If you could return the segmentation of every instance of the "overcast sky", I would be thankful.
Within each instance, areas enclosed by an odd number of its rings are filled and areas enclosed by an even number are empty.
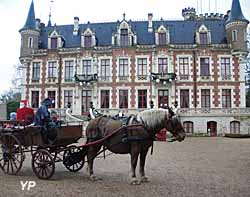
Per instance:
[[[47,25],[49,12],[51,6],[52,14],[52,24],[56,23],[58,25],[69,24],[73,24],[74,15],[80,17],[80,23],[95,22],[106,22],[122,20],[122,14],[126,12],[126,19],[130,20],[147,20],[147,13],[153,13],[153,19],[158,20],[162,17],[164,19],[182,19],[181,10],[186,7],[195,7],[199,13],[216,12],[225,14],[227,10],[231,9],[232,0],[152,0],[128,0],[124,1],[116,0],[64,0],[54,0],[53,4],[50,0],[33,0],[34,2],[36,18],[40,18],[42,22]],[[0,36],[0,52],[1,56],[0,61],[0,94],[11,87],[11,81],[14,77],[14,65],[19,64],[20,38],[19,29],[22,28],[26,20],[31,0],[0,0],[0,23],[1,27]],[[250,0],[240,0],[244,16],[250,21]]]

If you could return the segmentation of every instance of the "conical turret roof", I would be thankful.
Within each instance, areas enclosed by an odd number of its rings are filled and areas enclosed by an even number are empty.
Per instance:
[[[230,14],[226,22],[227,23],[229,23],[235,21],[244,21],[249,22],[244,16],[242,12],[241,7],[239,0],[233,0],[231,8]]]
[[[33,0],[32,0],[29,10],[25,25],[24,26],[21,30],[20,28],[20,31],[28,29],[32,29],[36,30],[36,21],[35,16],[34,5]]]

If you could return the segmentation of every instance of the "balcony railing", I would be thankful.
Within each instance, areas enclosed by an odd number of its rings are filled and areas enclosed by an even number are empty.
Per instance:
[[[241,115],[250,116],[250,108],[213,108],[180,108],[182,109],[178,109],[178,111],[179,115],[184,116],[230,116],[234,115],[236,116]]]
[[[176,79],[176,74],[174,73],[151,73],[152,80],[158,82],[171,82],[171,81]]]
[[[86,74],[81,75],[75,74],[75,81],[78,82],[79,82],[84,85],[84,84],[88,84],[87,85],[97,81],[98,79],[98,75],[96,74],[92,74],[84,75]]]
[[[147,80],[147,75],[137,75],[137,80]]]
[[[211,76],[209,75],[202,75],[199,77],[203,80],[210,80],[211,78]]]

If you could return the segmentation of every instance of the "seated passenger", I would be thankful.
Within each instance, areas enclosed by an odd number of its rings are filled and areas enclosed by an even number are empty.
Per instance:
[[[49,110],[48,111],[49,105],[50,107],[52,103],[51,99],[47,98],[42,101],[41,105],[38,109],[35,115],[35,126],[40,126],[41,128],[41,133],[44,143],[49,144],[53,144],[56,139],[56,129],[55,131],[56,125],[51,118]]]

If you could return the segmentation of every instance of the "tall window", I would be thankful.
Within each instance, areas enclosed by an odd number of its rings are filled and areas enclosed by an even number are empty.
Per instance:
[[[65,61],[65,81],[71,81],[73,80],[74,72],[73,74],[74,69],[73,65],[74,67],[74,61],[72,60],[69,61]]]
[[[201,91],[201,107],[204,108],[210,108],[210,90],[208,89],[204,89],[202,90]]]
[[[85,35],[84,38],[84,46],[88,48],[90,48],[92,45],[92,36],[90,35]]]
[[[165,108],[163,107],[168,106],[168,90],[158,90],[158,108]]]
[[[189,90],[180,90],[180,108],[189,108]]]
[[[141,80],[145,80],[147,77],[147,58],[138,58],[138,70],[137,68],[138,74],[138,79]]]
[[[120,39],[120,46],[128,46],[129,42],[128,29],[121,29],[120,32],[121,30]]]
[[[166,45],[166,33],[164,32],[160,32],[162,33],[158,33],[159,45]]]
[[[209,58],[200,58],[200,75],[202,76],[206,76],[206,77],[210,76],[210,71]]]
[[[128,108],[128,90],[119,90],[119,106],[120,110],[121,108],[125,109],[123,108]]]
[[[28,39],[28,48],[32,48],[33,46],[33,39],[34,38],[30,37]]]
[[[40,77],[40,63],[36,62],[34,62],[32,66],[32,81],[39,81]]]
[[[231,89],[223,89],[222,92],[222,107],[225,108],[231,108]]]
[[[110,91],[108,90],[101,90],[101,108],[105,108],[108,109],[109,107],[110,95]]]
[[[147,90],[138,90],[138,108],[147,108]]]
[[[128,60],[127,58],[125,59],[119,59],[119,79],[122,80],[127,80],[129,74],[128,73]]]
[[[164,74],[168,73],[168,59],[166,58],[158,58],[158,72]]]
[[[235,134],[240,134],[240,122],[236,121],[232,121],[231,123],[230,121],[230,133]]]
[[[82,68],[83,73],[82,74],[86,76],[86,77],[90,75],[91,75],[91,60],[83,60],[83,70]]]
[[[233,30],[232,33],[232,41],[237,41],[237,30]]]
[[[69,104],[70,105],[72,106],[73,102],[73,90],[64,90],[64,108],[67,108]]]
[[[222,80],[230,80],[231,78],[231,73],[230,58],[228,57],[224,58],[221,58],[221,76]]]
[[[92,94],[91,90],[82,90],[82,114],[87,114],[89,111],[91,99]]]
[[[200,35],[200,44],[208,44],[208,34],[206,32],[198,34]]]
[[[188,80],[189,76],[189,58],[187,57],[182,57],[180,58],[179,59],[179,71],[180,79],[183,80]]]
[[[54,91],[48,91],[48,98],[49,98],[53,101],[50,107],[53,108],[55,108],[56,98],[56,92]]]
[[[105,80],[109,80],[110,76],[110,60],[108,59],[102,59],[101,62],[101,71],[100,75],[101,79],[107,81]]]
[[[193,122],[189,121],[187,121],[183,123],[183,126],[185,133],[193,133]]]
[[[51,38],[51,49],[57,49],[57,45],[58,39],[54,37],[55,38]]]
[[[57,76],[57,70],[56,63],[54,60],[53,62],[49,62],[48,65],[48,78],[56,78]]]
[[[31,94],[31,102],[32,108],[38,108],[39,106],[39,91],[32,91]]]

